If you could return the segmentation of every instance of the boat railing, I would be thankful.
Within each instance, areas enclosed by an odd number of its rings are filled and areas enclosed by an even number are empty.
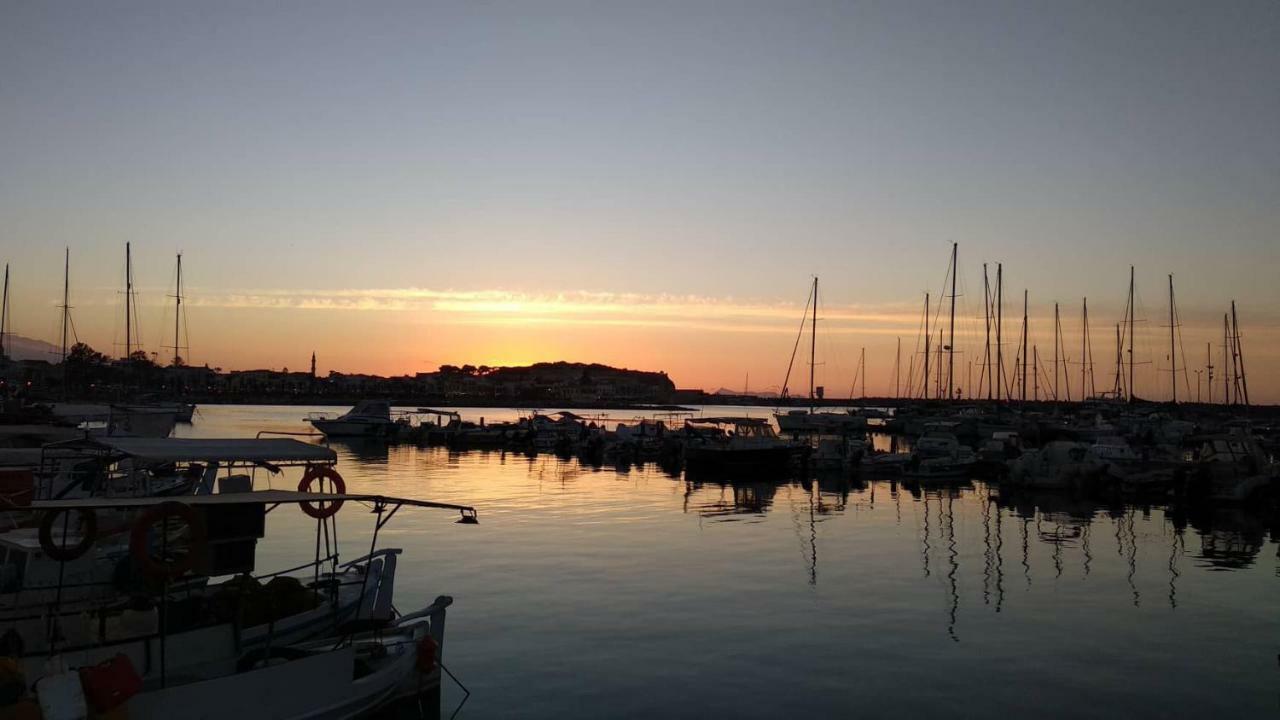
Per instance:
[[[256,432],[255,439],[260,439],[265,436],[272,437],[278,436],[299,437],[306,437],[310,438],[317,437],[323,437],[322,433],[314,431],[309,432],[287,431],[281,431],[264,430]]]

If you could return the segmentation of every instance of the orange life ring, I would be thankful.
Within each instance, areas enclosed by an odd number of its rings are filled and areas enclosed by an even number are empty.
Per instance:
[[[61,562],[68,562],[83,556],[90,548],[96,538],[97,530],[96,515],[92,509],[84,508],[74,508],[81,518],[80,540],[77,544],[68,546],[55,543],[53,537],[53,525],[56,518],[70,510],[54,510],[44,514],[39,527],[39,540],[40,546],[45,555],[54,560]]]
[[[298,485],[298,492],[312,493],[311,485],[319,480],[323,488],[323,481],[327,480],[332,483],[335,493],[341,495],[346,493],[345,481],[335,468],[329,466],[309,465]],[[340,510],[343,504],[343,499],[333,501],[301,502],[300,507],[305,514],[316,519],[323,519],[333,516]]]
[[[168,501],[147,510],[140,515],[131,529],[130,542],[130,553],[139,570],[148,576],[174,578],[195,567],[202,555],[206,542],[204,518],[188,505],[174,501]],[[151,555],[149,534],[152,527],[172,517],[185,522],[189,530],[188,551],[176,560],[157,559]]]

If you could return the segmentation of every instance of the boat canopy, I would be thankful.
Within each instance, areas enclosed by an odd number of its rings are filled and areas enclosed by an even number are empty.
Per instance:
[[[470,517],[475,517],[475,509],[471,506],[369,494],[337,494],[304,492],[281,490],[265,490],[248,492],[185,496],[113,497],[88,497],[82,498],[33,501],[28,508],[33,511],[46,511],[148,508],[174,502],[190,506],[269,505],[312,503],[331,503],[337,501],[364,503],[385,506],[403,506],[457,510]]]
[[[219,439],[163,438],[122,438],[100,438],[99,444],[123,455],[148,464],[192,462],[299,464],[308,463],[331,464],[336,463],[336,452],[330,448],[312,444],[289,438],[241,438]]]

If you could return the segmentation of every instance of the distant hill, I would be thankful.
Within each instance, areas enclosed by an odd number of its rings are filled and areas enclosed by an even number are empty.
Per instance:
[[[6,349],[12,360],[42,360],[55,362],[60,358],[61,348],[47,342],[18,335],[7,335],[5,339]]]
[[[769,398],[777,398],[779,393],[767,391],[749,391],[748,397]],[[722,387],[714,392],[713,395],[728,396],[735,396],[742,397],[743,393],[738,390],[733,390]]]
[[[530,366],[510,367],[464,366],[460,368],[447,365],[440,367],[437,374],[444,376],[453,375],[468,376],[489,384],[509,383],[560,384],[588,385],[599,382],[628,382],[658,388],[668,393],[676,388],[666,373],[616,368],[596,363],[574,363],[561,361],[536,363]]]

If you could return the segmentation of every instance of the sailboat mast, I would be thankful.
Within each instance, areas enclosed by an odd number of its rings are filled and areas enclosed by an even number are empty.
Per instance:
[[[867,397],[866,390],[866,376],[867,372],[866,368],[865,351],[865,346],[861,350],[861,358],[860,363],[861,367],[861,371],[862,388],[861,397],[865,399]]]
[[[6,335],[9,330],[8,326],[9,306],[8,308],[9,290],[9,265],[7,262],[5,266],[3,290],[3,296],[0,302],[0,359],[6,359],[7,355],[5,341]]]
[[[811,352],[809,386],[810,412],[814,412],[815,400],[814,392],[815,388],[816,352],[816,329],[818,297],[818,279],[815,275],[813,286],[813,304],[811,331]]]
[[[996,292],[997,303],[996,312],[996,353],[998,382],[996,390],[996,401],[1001,400],[1001,393],[1004,388],[1004,372],[1002,352],[1002,327],[1003,305],[1002,263],[997,263]]]
[[[1082,304],[1082,343],[1081,366],[1081,400],[1085,402],[1089,397],[1088,385],[1086,383],[1086,368],[1091,369],[1091,354],[1089,351],[1089,336],[1088,321],[1087,298],[1084,298]]]
[[[125,357],[127,362],[131,361],[132,351],[132,281],[131,256],[131,245],[127,241],[126,246],[126,284],[125,303],[126,325],[126,352]]]
[[[1024,402],[1027,398],[1026,390],[1028,365],[1028,336],[1029,332],[1028,321],[1028,291],[1024,288],[1024,310],[1022,338],[1022,364],[1021,395]]]
[[[1243,392],[1243,396],[1245,407],[1249,406],[1249,399],[1247,387],[1247,377],[1245,372],[1243,354],[1236,310],[1235,300],[1231,300],[1231,308],[1234,344],[1238,361],[1238,378]]]
[[[1176,370],[1177,370],[1175,337],[1176,332],[1175,325],[1173,274],[1168,274],[1169,288],[1169,311],[1170,333],[1171,391],[1172,403],[1177,404],[1176,379]]]
[[[992,401],[992,381],[990,360],[991,356],[991,297],[988,277],[987,264],[983,263],[984,296],[984,312],[985,342],[982,375],[986,377],[987,383],[987,399]]]
[[[1052,389],[1054,402],[1059,400],[1059,340],[1061,328],[1059,310],[1059,304],[1055,301],[1054,310],[1054,358],[1053,362],[1054,370],[1054,376]]]
[[[1206,342],[1206,368],[1207,378],[1206,382],[1207,388],[1207,400],[1208,404],[1213,404],[1213,395],[1214,367],[1212,364],[1212,355],[1211,342]]]
[[[928,388],[929,384],[930,368],[931,335],[929,325],[930,303],[930,294],[926,291],[925,298],[925,340],[922,391],[922,399],[928,399],[929,395]]]
[[[1115,399],[1119,399],[1123,381],[1123,344],[1121,326],[1118,322],[1115,327],[1116,331],[1116,372],[1114,385]]]
[[[61,349],[61,361],[65,363],[68,352],[69,308],[69,248],[65,248],[64,267],[64,293],[62,306]]]
[[[1128,324],[1129,338],[1128,352],[1129,358],[1129,369],[1128,380],[1129,400],[1132,402],[1136,395],[1134,384],[1134,363],[1135,359],[1134,348],[1134,266],[1131,265],[1128,306],[1129,312]]]
[[[953,384],[954,372],[954,342],[955,320],[955,308],[958,243],[953,243],[953,250],[951,262],[950,320],[949,327],[947,383],[947,400],[954,400]]]
[[[183,298],[182,289],[182,255],[178,252],[177,257],[176,280],[175,309],[174,342],[173,348],[174,352],[173,364],[176,368],[180,363],[181,359],[179,353],[180,346],[179,333]]]
[[[895,399],[900,397],[900,370],[901,348],[901,337],[897,336],[897,348],[895,356],[894,373],[894,379],[895,391],[894,395]]]
[[[1224,328],[1223,361],[1222,365],[1224,389],[1223,394],[1223,401],[1224,405],[1231,405],[1230,381],[1233,365],[1229,360],[1229,352],[1230,344],[1228,316],[1224,313]]]
[[[1034,376],[1033,383],[1034,400],[1038,402],[1039,400],[1039,379],[1038,352],[1038,346],[1033,346],[1033,352],[1034,356],[1033,365],[1033,372]]]
[[[935,396],[938,400],[943,398],[942,360],[943,349],[942,332],[939,328],[939,337],[937,345],[936,377],[935,390]]]

